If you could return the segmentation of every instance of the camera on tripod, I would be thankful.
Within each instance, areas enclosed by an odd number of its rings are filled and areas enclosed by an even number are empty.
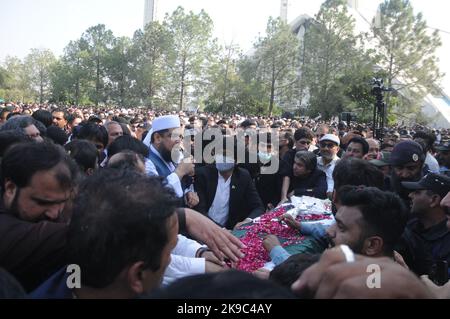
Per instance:
[[[371,83],[372,87],[372,94],[375,96],[376,100],[374,107],[373,116],[373,124],[372,126],[374,134],[374,137],[382,141],[384,136],[384,130],[386,118],[386,105],[383,100],[383,92],[388,92],[393,90],[390,88],[386,88],[383,83],[383,79],[379,78],[373,78]]]

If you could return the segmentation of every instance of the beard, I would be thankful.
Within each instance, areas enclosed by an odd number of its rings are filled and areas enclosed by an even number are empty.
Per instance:
[[[162,144],[158,150],[158,151],[163,159],[167,162],[173,162],[172,160],[171,151],[166,149]]]
[[[9,209],[7,209],[9,213],[15,216],[21,220],[25,220],[30,222],[51,221],[56,221],[50,219],[44,214],[43,214],[32,220],[28,219],[26,219],[22,216],[20,206],[19,208],[19,204],[20,188],[18,188],[14,197],[11,203],[11,205]]]
[[[398,194],[401,198],[406,200],[409,204],[410,200],[408,196],[409,195],[411,191],[407,189],[404,188],[401,184],[401,182],[411,181],[411,182],[415,181],[419,181],[421,177],[421,172],[420,170],[418,175],[406,180],[400,178],[396,175],[394,170],[393,169],[391,176],[392,188],[394,192]]]

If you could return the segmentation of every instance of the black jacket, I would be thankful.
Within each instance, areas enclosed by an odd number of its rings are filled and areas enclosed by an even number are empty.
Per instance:
[[[254,184],[247,170],[236,167],[231,178],[230,189],[229,209],[228,220],[224,226],[229,229],[233,229],[234,225],[248,217],[253,218],[260,216],[265,211],[261,200],[257,192]],[[214,200],[218,182],[218,172],[214,165],[209,165],[196,169],[195,180],[194,186],[199,198],[199,204],[194,209],[207,216],[209,210]]]
[[[326,174],[322,171],[316,168],[315,168],[307,178],[303,179],[298,178],[293,175],[291,176],[289,192],[294,191],[294,196],[309,196],[321,199],[325,199],[326,197],[327,185]]]
[[[400,241],[396,249],[403,257],[410,269],[418,275],[431,274],[437,261],[447,261],[450,266],[450,230],[447,229],[447,220],[445,220],[436,225],[424,230],[423,226],[417,218],[413,218],[408,223]]]
[[[23,221],[12,215],[1,211],[0,214],[0,266],[12,274],[23,286],[28,292],[34,289],[64,265],[67,265],[66,252],[66,237],[68,228],[66,224],[44,221],[34,223]]]

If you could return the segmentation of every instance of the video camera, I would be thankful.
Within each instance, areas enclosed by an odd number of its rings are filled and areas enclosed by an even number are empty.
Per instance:
[[[340,115],[340,121],[342,121],[346,122],[349,127],[351,121],[356,121],[357,119],[357,115],[355,113],[351,112],[342,112]]]

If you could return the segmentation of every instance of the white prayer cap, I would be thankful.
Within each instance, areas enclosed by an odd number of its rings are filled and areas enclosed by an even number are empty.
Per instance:
[[[320,142],[325,141],[330,141],[335,143],[339,146],[340,145],[340,141],[339,137],[333,134],[325,134],[320,140]]]
[[[177,115],[165,115],[167,116],[162,116],[155,118],[152,122],[152,127],[146,136],[143,142],[145,145],[150,146],[151,141],[151,137],[154,132],[162,131],[163,130],[175,128],[179,128],[181,126],[179,116]]]

